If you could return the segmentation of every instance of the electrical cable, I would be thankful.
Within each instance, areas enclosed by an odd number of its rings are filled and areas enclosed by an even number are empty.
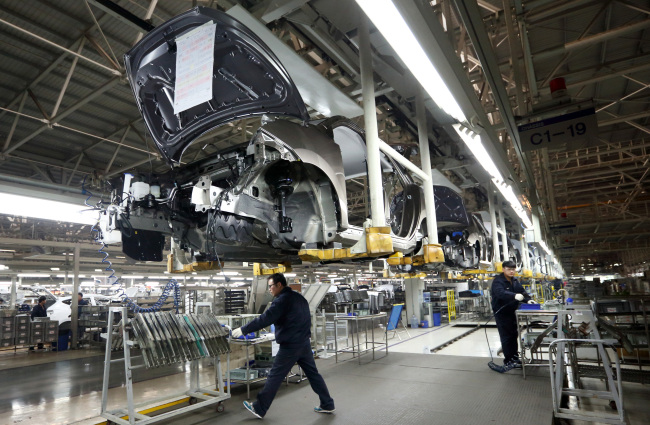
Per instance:
[[[492,362],[493,364],[494,360],[492,353],[489,342],[489,339],[487,335],[487,325],[489,321],[496,317],[497,314],[504,308],[508,306],[514,302],[518,303],[517,299],[512,301],[504,305],[500,308],[487,320],[483,326],[484,328],[487,343],[491,358],[491,364]]]

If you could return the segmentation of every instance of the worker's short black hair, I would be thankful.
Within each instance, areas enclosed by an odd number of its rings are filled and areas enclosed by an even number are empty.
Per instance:
[[[284,287],[288,286],[287,285],[287,282],[285,276],[281,273],[275,273],[269,277],[269,279],[273,280],[274,283],[279,283]]]
[[[41,296],[38,298],[38,302],[39,304],[47,299],[46,296]]]
[[[83,294],[84,293],[80,292],[77,294],[83,298]]]
[[[502,262],[502,268],[512,268],[516,269],[516,263],[510,260],[509,260]]]

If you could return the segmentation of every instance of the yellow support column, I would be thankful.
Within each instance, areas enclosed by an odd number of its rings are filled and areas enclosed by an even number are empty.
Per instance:
[[[452,318],[456,319],[455,296],[455,291],[452,289],[446,291],[447,298],[448,314],[448,318],[450,322]]]
[[[262,263],[254,263],[254,275],[257,276],[268,275],[272,275],[276,273],[283,273],[292,272],[291,263],[287,262],[283,262],[278,265],[278,267],[274,268],[263,267]]]
[[[393,253],[393,245],[391,235],[391,230],[389,226],[384,226],[380,227],[369,227],[365,229],[366,233],[366,252],[369,256],[384,255]]]
[[[168,259],[167,268],[169,273],[184,273],[201,271],[214,270],[219,270],[223,268],[223,262],[214,261],[202,262],[196,262],[189,264],[184,264],[181,269],[174,269],[174,259],[173,254],[168,254]]]

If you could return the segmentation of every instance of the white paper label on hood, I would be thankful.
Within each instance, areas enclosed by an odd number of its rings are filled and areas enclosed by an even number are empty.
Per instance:
[[[176,72],[174,104],[174,113],[177,114],[197,105],[211,100],[213,96],[212,91],[214,56],[214,44],[216,24],[209,22],[177,38],[176,43],[177,50],[176,57]]]

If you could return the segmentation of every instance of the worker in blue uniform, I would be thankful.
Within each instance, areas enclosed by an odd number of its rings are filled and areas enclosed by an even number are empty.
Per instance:
[[[502,263],[503,272],[494,278],[491,287],[491,302],[501,342],[504,357],[504,367],[511,369],[515,367],[521,367],[521,361],[518,355],[518,334],[516,314],[515,314],[520,302],[535,303],[525,291],[523,287],[514,276],[516,272],[516,264],[509,260]]]
[[[32,310],[30,315],[32,322],[36,318],[44,318],[48,317],[46,304],[47,298],[44,296],[40,296],[38,300],[38,304],[35,305]],[[38,350],[43,349],[43,343],[38,343]],[[30,352],[34,350],[34,346],[30,346],[29,348]]]
[[[311,317],[307,300],[300,294],[288,287],[285,276],[279,272],[268,278],[268,287],[274,298],[268,309],[260,316],[244,326],[233,330],[232,335],[234,339],[274,324],[275,328],[275,339],[280,347],[268,376],[264,387],[257,395],[256,401],[252,403],[244,400],[244,407],[260,419],[265,416],[281,384],[296,362],[301,368],[309,380],[312,390],[319,396],[320,404],[313,410],[318,413],[331,413],[335,411],[334,401],[330,394],[323,378],[318,371],[314,360],[310,342],[311,330]]]

